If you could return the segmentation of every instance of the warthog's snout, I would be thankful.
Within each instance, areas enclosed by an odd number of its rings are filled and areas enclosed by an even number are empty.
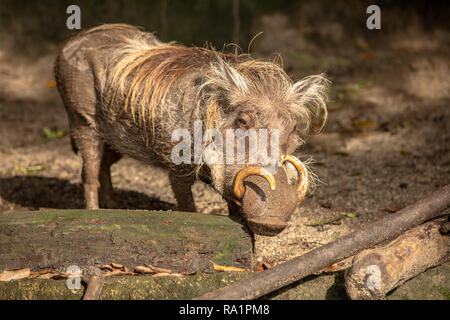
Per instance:
[[[279,168],[275,174],[271,174],[268,170],[258,167],[248,167],[243,169],[236,175],[234,187],[235,196],[242,207],[243,214],[251,231],[257,234],[270,236],[274,236],[287,227],[287,222],[294,211],[305,195],[308,187],[308,178],[307,171],[303,164],[295,157],[291,155],[281,156],[279,163]]]

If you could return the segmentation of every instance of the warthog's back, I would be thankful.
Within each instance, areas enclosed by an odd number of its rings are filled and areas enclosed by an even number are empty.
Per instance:
[[[184,113],[172,112],[172,119],[161,119],[168,115],[168,108],[180,108],[179,104],[171,103],[183,90],[183,84],[177,81],[177,86],[165,97],[165,104],[160,103],[151,110],[142,101],[152,101],[161,102],[161,97],[155,97],[155,92],[168,87],[162,82],[170,73],[155,72],[160,65],[170,58],[177,58],[176,54],[182,54],[189,48],[161,43],[150,33],[143,32],[136,28],[128,25],[115,24],[96,27],[82,32],[67,42],[57,58],[55,65],[55,76],[61,96],[68,113],[71,130],[75,121],[86,121],[93,127],[107,144],[117,151],[146,162],[158,165],[169,164],[164,155],[170,154],[169,150],[171,121],[179,122]],[[147,80],[153,73],[160,78],[151,83]],[[180,74],[177,80],[182,78]]]

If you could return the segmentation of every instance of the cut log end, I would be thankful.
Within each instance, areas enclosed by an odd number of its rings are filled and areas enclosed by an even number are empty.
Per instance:
[[[352,299],[368,300],[384,298],[388,292],[402,284],[409,279],[419,274],[427,269],[438,265],[448,259],[450,242],[448,237],[443,235],[439,232],[440,224],[436,222],[430,222],[412,229],[388,244],[379,248],[365,250],[355,256],[352,267],[346,272],[345,279],[345,284],[347,295]]]

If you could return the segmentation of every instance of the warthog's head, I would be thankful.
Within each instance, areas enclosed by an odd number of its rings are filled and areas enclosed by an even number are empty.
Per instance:
[[[321,117],[324,123],[326,116],[326,92],[328,81],[321,75],[310,76],[295,83],[288,77],[281,67],[273,63],[250,60],[226,63],[222,60],[212,66],[208,76],[208,80],[203,86],[203,101],[207,101],[206,123],[208,127],[216,130],[205,145],[204,153],[209,155],[209,166],[215,188],[236,208],[254,233],[266,235],[275,235],[285,228],[290,217],[305,195],[308,187],[308,173],[303,163],[292,154],[302,142],[302,138],[308,131],[313,117]]]

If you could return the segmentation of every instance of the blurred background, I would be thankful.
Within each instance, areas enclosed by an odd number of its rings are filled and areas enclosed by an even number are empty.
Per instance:
[[[384,34],[403,31],[413,26],[429,31],[437,27],[448,28],[449,5],[447,1],[410,1],[404,0],[364,1],[352,0],[343,1],[315,0],[282,0],[278,1],[264,0],[155,0],[151,1],[139,0],[128,1],[124,0],[109,1],[105,0],[60,1],[56,0],[33,1],[21,0],[2,0],[0,3],[1,45],[3,49],[19,50],[23,54],[35,55],[50,50],[76,32],[66,29],[66,8],[72,4],[79,5],[82,14],[81,25],[83,29],[101,24],[122,22],[143,27],[146,30],[154,32],[164,41],[175,41],[188,45],[202,46],[207,42],[220,49],[227,43],[236,43],[246,51],[250,40],[258,33],[262,31],[281,40],[294,41],[291,45],[293,50],[299,49],[309,52],[314,44],[326,51],[338,47],[359,45],[353,41],[356,36],[366,36],[368,41],[375,39],[377,34],[364,27],[367,18],[366,9],[370,4],[376,4],[382,8],[383,18],[382,30]],[[295,32],[296,41],[286,38],[287,31]],[[280,44],[274,43],[274,47]]]
[[[55,53],[65,40],[78,31],[66,28],[66,21],[69,16],[66,12],[68,6],[75,4],[81,8],[81,28],[85,29],[105,23],[127,23],[141,27],[147,31],[153,32],[164,41],[175,41],[182,44],[201,46],[211,44],[218,50],[236,50],[235,43],[241,52],[251,52],[255,57],[272,58],[279,53],[288,72],[295,71],[300,67],[304,73],[325,72],[331,75],[343,70],[347,72],[355,67],[361,58],[368,60],[376,56],[376,51],[386,51],[393,49],[405,52],[412,48],[416,50],[436,46],[433,39],[440,39],[448,45],[449,11],[448,1],[420,1],[394,0],[374,1],[282,0],[278,1],[264,0],[156,0],[110,1],[102,0],[62,1],[54,0],[38,1],[16,0],[0,0],[0,58],[7,59],[18,58],[41,59],[46,55]],[[366,7],[375,3],[382,9],[382,30],[370,30],[366,28]]]
[[[0,212],[48,208],[82,208],[83,202],[80,175],[81,160],[70,149],[66,115],[53,78],[53,62],[64,41],[77,32],[66,28],[67,7],[74,3],[81,8],[81,29],[105,23],[126,23],[142,27],[165,41],[175,41],[189,46],[211,44],[218,50],[234,51],[239,45],[240,51],[258,58],[271,59],[279,55],[287,72],[296,80],[308,75],[325,72],[331,81],[328,123],[321,134],[312,136],[295,154],[303,160],[314,159],[310,166],[318,177],[317,182],[293,217],[289,227],[277,237],[258,240],[256,244],[266,261],[280,261],[307,251],[375,220],[393,213],[450,181],[450,7],[446,1],[373,0],[369,1],[283,0],[192,0],[46,1],[0,0]],[[112,179],[120,206],[124,208],[155,209],[173,209],[175,201],[165,173],[130,159],[124,159],[112,167]],[[227,214],[227,207],[219,195],[204,184],[195,184],[194,193],[199,211],[214,214]],[[366,26],[367,6],[377,4],[381,11],[381,30],[369,30]]]

